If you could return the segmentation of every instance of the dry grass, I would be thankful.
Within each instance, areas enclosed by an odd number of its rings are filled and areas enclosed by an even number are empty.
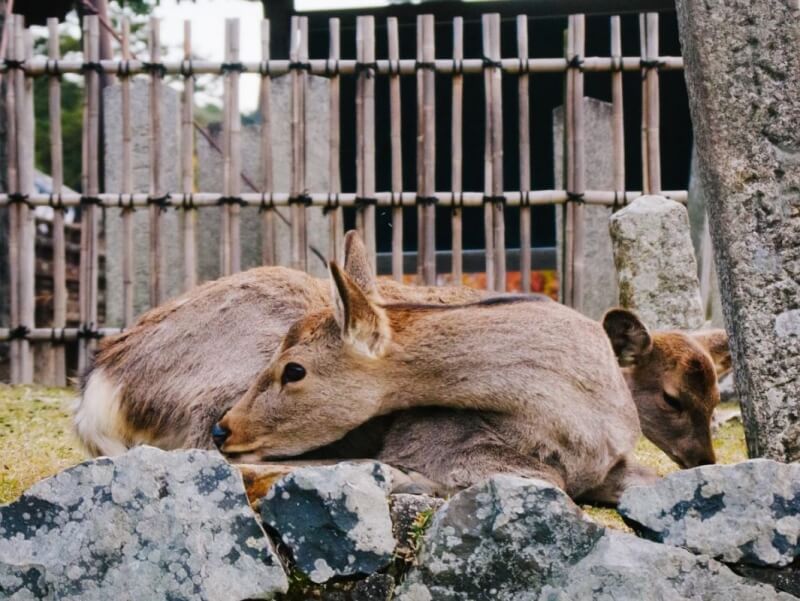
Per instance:
[[[88,458],[72,433],[69,411],[74,392],[66,389],[21,386],[15,387],[0,384],[0,503],[6,503],[16,498],[33,483]],[[741,422],[735,421],[722,426],[713,439],[719,463],[736,463],[747,458]],[[642,439],[636,449],[636,455],[640,462],[653,468],[663,476],[679,468],[649,441]],[[612,509],[585,507],[591,518],[612,528],[627,529],[616,511]]]
[[[37,481],[85,459],[86,455],[72,433],[69,412],[69,408],[74,392],[66,389],[20,386],[14,387],[0,384],[0,503],[6,503],[18,497],[24,490]]]

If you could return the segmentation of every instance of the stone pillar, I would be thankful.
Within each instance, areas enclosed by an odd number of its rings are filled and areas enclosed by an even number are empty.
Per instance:
[[[306,159],[306,187],[309,192],[326,192],[328,188],[329,126],[329,84],[327,78],[312,76],[308,78],[306,100],[306,134],[307,138]],[[272,79],[272,144],[274,191],[289,192],[291,179],[291,136],[289,115],[291,111],[291,76],[283,76]],[[198,245],[198,264],[200,281],[219,277],[219,211],[200,209],[198,221],[198,236],[202,243]],[[197,137],[198,164],[202,167],[198,170],[198,189],[205,192],[222,192],[222,157],[203,137]],[[257,207],[242,208],[242,268],[247,269],[261,264],[260,218]],[[241,139],[243,172],[257,188],[261,186],[262,178],[260,159],[260,124],[243,125]],[[327,219],[319,207],[309,207],[307,221],[309,245],[327,256],[329,235]],[[280,265],[290,265],[290,209],[281,206],[278,210],[288,222],[276,219],[277,258]],[[308,252],[309,272],[320,277],[326,276],[326,266],[314,253]],[[216,125],[211,131],[219,144],[221,138],[221,128]],[[243,181],[242,191],[254,191]]]
[[[609,227],[619,284],[619,305],[635,311],[650,329],[697,329],[704,324],[705,319],[700,296],[696,262],[691,241],[687,211],[682,204],[661,196],[642,196],[612,216]]]
[[[796,0],[676,0],[693,125],[718,270],[725,322],[730,335],[737,387],[741,395],[744,422],[749,454],[789,461],[800,459],[800,292],[800,127],[800,64],[798,21],[800,10]]]
[[[617,305],[617,286],[611,242],[608,230],[608,220],[612,213],[611,208],[587,204],[584,208],[585,224],[585,266],[583,296],[578,302],[577,308],[591,318],[599,319],[607,309]],[[584,98],[584,116],[586,148],[586,184],[588,189],[613,190],[613,164],[610,146],[612,135],[612,104],[591,98]],[[554,167],[556,187],[563,188],[564,115],[563,106],[553,110]],[[562,275],[563,247],[563,230],[562,209],[556,207],[556,243],[558,272]]]
[[[145,79],[133,78],[130,83],[131,95],[133,192],[146,194],[149,190],[149,133],[150,127],[149,82]],[[122,325],[123,314],[122,277],[123,255],[121,210],[108,208],[105,212],[106,266],[106,324],[110,327]],[[180,190],[180,107],[179,93],[168,86],[161,86],[163,95],[161,149],[161,180],[164,192],[176,192]],[[105,190],[110,193],[120,193],[122,178],[122,129],[121,86],[116,84],[103,89],[105,151],[104,152]],[[182,291],[183,273],[180,216],[179,211],[169,210],[161,214],[161,246],[164,264],[164,296],[169,299]],[[149,224],[148,209],[137,209],[133,215],[134,281],[134,308],[137,316],[149,308]]]

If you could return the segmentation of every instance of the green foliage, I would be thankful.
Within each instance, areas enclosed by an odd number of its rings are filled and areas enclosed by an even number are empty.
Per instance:
[[[64,77],[61,83],[61,118],[63,153],[64,184],[80,192],[81,166],[81,147],[82,103],[83,87]],[[35,164],[37,169],[47,173],[51,172],[49,101],[49,78],[35,78],[34,89],[34,108],[36,128],[35,137]]]
[[[417,514],[411,526],[408,536],[408,542],[410,547],[416,555],[418,553],[421,547],[423,537],[430,524],[435,511],[432,509],[427,509]]]

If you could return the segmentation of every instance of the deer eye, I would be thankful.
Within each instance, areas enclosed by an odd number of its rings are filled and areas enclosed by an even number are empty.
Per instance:
[[[663,399],[665,403],[673,409],[677,411],[681,411],[683,407],[679,399],[663,391]]]
[[[296,382],[301,380],[306,376],[306,371],[304,367],[298,363],[290,362],[285,365],[281,378],[281,384],[284,385],[290,382]]]

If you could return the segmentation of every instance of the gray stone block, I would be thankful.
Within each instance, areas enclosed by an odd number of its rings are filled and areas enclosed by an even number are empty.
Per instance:
[[[677,8],[694,134],[707,201],[710,229],[714,244],[725,322],[731,336],[731,347],[750,455],[794,462],[800,458],[800,328],[794,327],[800,295],[800,194],[800,128],[800,55],[797,50],[798,3],[769,0],[710,0],[703,2],[677,0]]]
[[[327,192],[329,183],[328,162],[329,156],[329,82],[325,77],[308,77],[308,87],[306,96],[307,136],[306,159],[306,187],[309,192]],[[291,114],[291,76],[273,78],[271,88],[272,122],[273,191],[289,192],[291,183],[291,140],[290,119],[282,117]],[[218,209],[199,210],[198,223],[198,265],[200,281],[214,279],[220,275],[219,260],[219,233],[220,215]],[[203,192],[223,192],[223,168],[222,157],[203,137],[198,137],[196,143],[198,162],[197,186]],[[242,268],[246,269],[261,264],[261,218],[256,207],[245,207],[241,213]],[[258,189],[262,185],[262,170],[260,155],[260,124],[242,126],[241,139],[243,172]],[[319,207],[309,207],[307,211],[308,243],[327,257],[329,241],[329,223]],[[287,221],[276,218],[277,262],[281,265],[290,265],[290,209],[282,206],[278,211]],[[326,266],[310,251],[308,255],[309,272],[319,277],[326,276]],[[211,131],[219,145],[221,138],[221,128],[216,124]],[[243,192],[253,192],[243,181],[240,186]]]
[[[617,304],[617,286],[611,242],[608,231],[608,220],[613,210],[607,207],[586,205],[584,209],[585,227],[585,264],[583,298],[578,299],[577,309],[591,318],[599,319],[605,311]],[[586,152],[586,184],[588,189],[613,190],[613,162],[610,147],[612,136],[612,104],[588,97],[584,101],[584,115]],[[554,165],[556,187],[563,187],[564,115],[563,107],[558,107],[553,112]],[[563,229],[562,208],[556,207],[556,243],[558,272],[562,275],[563,247]]]
[[[146,599],[154,601],[192,598],[201,599],[237,600],[247,598],[271,598],[275,593],[287,591],[287,576],[266,535],[247,502],[240,475],[218,453],[198,450],[166,452],[150,447],[138,447],[121,457],[96,459],[76,466],[34,485],[19,500],[0,508],[0,593],[8,591],[18,598],[47,598],[48,593],[63,601],[104,601],[110,599]]]
[[[612,216],[609,227],[614,250],[614,255],[619,285],[619,304],[636,312],[650,329],[698,329],[706,322],[700,295],[696,262],[691,241],[686,208],[679,203],[661,196],[642,196]]]
[[[133,191],[146,194],[149,190],[150,93],[148,80],[135,78],[131,82],[131,115]],[[124,307],[123,300],[123,232],[121,209],[106,209],[104,217],[106,248],[106,324],[110,327],[122,325]],[[163,96],[160,170],[163,192],[177,192],[180,188],[180,101],[178,92],[167,86],[162,86]],[[121,86],[117,84],[103,89],[105,147],[104,152],[105,192],[121,193],[122,177],[122,131]],[[163,274],[163,293],[165,300],[182,292],[183,276],[181,214],[173,210],[162,212],[160,219]],[[148,209],[137,209],[133,215],[134,285],[134,310],[137,315],[149,309],[149,240],[150,222]]]

